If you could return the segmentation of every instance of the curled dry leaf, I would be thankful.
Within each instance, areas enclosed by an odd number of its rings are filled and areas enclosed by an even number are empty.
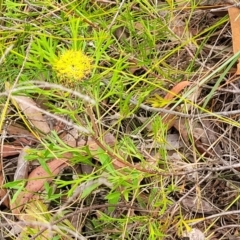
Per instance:
[[[25,136],[30,138],[30,137],[34,138],[34,136],[27,130],[22,126],[21,125],[14,122],[11,123],[11,124],[7,126],[6,130],[7,130],[8,135],[18,135]]]
[[[94,151],[98,149],[99,147],[95,140],[93,138],[89,137],[88,137],[87,141],[84,139],[78,140],[79,136],[79,134],[77,130],[75,129],[71,129],[66,135],[62,136],[61,137],[62,141],[66,144],[71,147],[76,147],[76,146],[80,147],[84,146],[88,146],[90,150]],[[105,135],[104,133],[103,139],[104,143],[109,146],[113,146],[116,144],[116,140],[114,136],[110,133],[106,133]]]
[[[43,114],[33,107],[36,106],[36,102],[32,99],[30,97],[20,96],[16,96],[12,97],[13,104],[17,107],[19,106],[21,110],[32,125],[38,129],[42,132],[46,134],[50,132],[50,128],[46,120],[43,116]]]
[[[181,82],[180,82],[171,89],[164,98],[166,100],[170,100],[172,99],[186,87],[190,85],[192,83],[188,81],[183,81]]]
[[[186,22],[183,20],[181,15],[177,16],[174,16],[171,22],[170,23],[170,28],[175,35],[177,36],[177,38],[186,40],[190,38],[193,34],[192,33],[194,32],[193,29],[189,29],[189,27],[186,27]],[[170,38],[171,40],[175,41],[176,39],[176,37],[171,35]]]
[[[181,119],[177,121],[176,122],[175,120],[173,125],[176,130],[178,130],[179,133],[184,142],[189,145],[189,132],[187,123],[185,119]]]
[[[17,197],[17,198],[13,204],[11,205],[12,213],[16,215],[20,214],[20,212],[25,204],[30,201],[30,200],[34,195],[36,193],[43,190],[44,182],[48,181],[48,182],[52,181],[55,176],[65,167],[67,166],[67,161],[69,160],[64,158],[62,159],[55,159],[50,162],[47,163],[47,165],[51,174],[45,171],[42,166],[40,166],[34,169],[29,175],[27,184],[25,188],[25,191],[20,192],[20,193]]]
[[[116,37],[119,42],[122,42],[127,41],[128,38],[130,34],[129,35],[129,30],[125,27],[121,26],[117,28],[114,32],[115,33],[113,33],[115,37]]]

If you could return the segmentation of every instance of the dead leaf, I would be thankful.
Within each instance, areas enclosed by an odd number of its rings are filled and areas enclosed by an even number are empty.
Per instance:
[[[202,213],[209,214],[216,213],[216,208],[212,207],[214,206],[210,204],[210,203],[205,200],[196,197],[192,197],[188,196],[182,200],[182,205],[187,209],[194,212],[198,213]]]
[[[82,183],[78,186],[77,187],[74,191],[73,195],[69,197],[66,201],[62,206],[62,208],[64,208],[70,205],[70,203],[74,202],[77,198],[82,198],[82,196],[83,192],[87,189],[91,189],[93,186],[97,186],[104,185],[109,188],[111,189],[113,186],[113,184],[109,182],[107,177],[104,176],[104,173],[102,176],[95,180],[90,180]]]
[[[4,144],[1,150],[1,153],[0,153],[2,157],[7,157],[17,155],[19,154],[23,147],[19,146],[9,145],[5,144],[5,146]]]
[[[29,131],[19,124],[18,124],[14,122],[11,123],[11,124],[7,126],[6,130],[7,130],[8,135],[23,135],[27,137],[34,137]]]
[[[232,38],[233,48],[234,54],[238,53],[240,50],[240,40],[239,42],[240,36],[240,27],[239,29],[240,23],[240,9],[236,7],[229,7],[228,10],[231,26],[232,32]],[[239,75],[240,75],[240,60],[239,58],[237,66],[237,70],[236,74]]]
[[[32,99],[30,97],[20,96],[15,96],[13,97],[12,98],[13,103],[16,107],[20,106],[19,107],[31,124],[42,132],[46,134],[50,132],[51,130],[46,120],[43,116],[41,112],[38,111],[34,108],[30,106],[36,106],[36,102]]]
[[[17,166],[17,168],[14,175],[14,181],[18,180],[27,179],[28,175],[28,168],[29,162],[25,160],[25,156],[27,155],[27,152],[30,148],[27,146],[23,148],[20,153],[18,157]]]
[[[9,208],[9,199],[7,195],[7,190],[2,187],[5,181],[3,171],[2,163],[0,163],[0,201],[2,201],[3,205],[4,205]],[[1,146],[2,151],[1,154],[1,160],[2,158],[2,157],[6,156],[6,152],[5,151],[10,149],[6,148],[3,144],[3,146]]]
[[[189,134],[192,133],[192,138],[194,145],[200,154],[204,154],[204,156],[209,157],[213,157],[217,155],[220,156],[221,154],[221,150],[218,144],[217,143],[217,137],[215,132],[213,128],[211,131],[211,127],[208,121],[202,120],[202,124],[198,123],[199,122],[194,122],[194,124],[190,123],[183,119],[174,122],[174,128],[177,129],[179,133],[184,141],[188,146],[192,145],[189,140]]]
[[[28,203],[35,193],[39,192],[37,191],[42,191],[44,186],[44,182],[48,181],[48,182],[52,181],[55,176],[65,167],[67,166],[68,159],[63,158],[61,159],[55,159],[50,162],[47,163],[47,165],[51,173],[52,174],[50,174],[44,170],[42,166],[40,166],[36,168],[30,173],[27,184],[25,188],[25,191],[22,191],[17,197],[16,201],[11,205],[12,213],[16,215],[19,215],[21,210],[24,206],[24,204]]]
[[[91,151],[95,151],[100,147],[93,138],[89,137],[87,141],[83,140],[81,140],[78,142],[78,146],[83,146],[87,145]],[[116,144],[116,140],[114,136],[110,133],[106,133],[103,137],[103,139],[104,143],[110,147],[114,146]]]
[[[3,183],[4,185],[4,180],[3,175],[1,170],[0,179],[0,202],[3,198],[4,199],[3,202],[4,205],[9,208],[9,199],[7,195],[8,194],[6,189],[2,188]]]
[[[167,94],[164,98],[164,100],[171,100],[179,94],[183,89],[191,84],[191,82],[187,81],[182,81],[173,87]],[[172,114],[167,114],[161,113],[161,115],[163,118],[163,123],[165,123],[168,127],[169,130],[174,124],[176,117]],[[168,106],[167,109],[169,109]]]
[[[117,28],[114,32],[115,33],[113,33],[116,38],[119,42],[122,42],[127,41],[127,40],[129,36],[129,31],[125,26],[121,26]]]
[[[79,133],[77,129],[74,128],[70,130],[66,133],[60,135],[60,137],[64,143],[71,147],[76,147],[78,143]]]
[[[123,160],[119,158],[119,159],[114,158],[115,157],[110,155],[112,154],[109,155],[112,157],[112,160],[113,166],[117,169],[129,167],[134,169],[138,169],[140,171],[146,172],[150,172],[150,171],[143,168],[139,168],[138,166],[133,165],[127,161]],[[90,151],[95,151],[99,148],[102,147],[92,138],[90,136],[86,142],[83,138],[79,141],[78,142],[78,147],[87,146],[88,146]],[[116,144],[116,140],[114,136],[110,133],[106,133],[103,137],[103,141],[106,142],[104,143],[110,147],[112,147]],[[68,157],[69,159],[71,154],[66,153],[68,154],[64,154],[64,156]],[[97,160],[98,160],[97,154],[96,156],[93,157]],[[70,144],[70,142],[66,143],[69,144]],[[125,158],[124,156],[123,159]]]
[[[32,133],[31,133],[26,129],[22,126],[21,125],[14,122],[11,123],[11,124],[7,126],[6,130],[8,135],[11,136],[16,136],[16,140],[13,142],[16,144],[23,145],[21,144],[31,145],[39,141],[37,141],[37,140]]]
[[[164,98],[166,100],[171,100],[179,94],[177,93],[180,93],[185,87],[190,85],[192,83],[188,81],[183,81],[181,82],[180,82],[171,89]]]
[[[182,18],[181,15],[179,16],[174,16],[170,24],[170,28],[175,35],[181,39],[185,39],[185,40],[189,38],[191,34],[186,27],[186,23],[180,18]],[[171,36],[170,38],[172,41],[176,40],[176,38],[175,36]]]
[[[197,128],[197,127],[193,129],[193,138],[196,149],[200,152],[199,153],[203,154],[207,157],[214,157],[214,153],[212,149],[209,149],[209,148],[211,145],[210,141],[209,143],[209,138],[203,128]]]

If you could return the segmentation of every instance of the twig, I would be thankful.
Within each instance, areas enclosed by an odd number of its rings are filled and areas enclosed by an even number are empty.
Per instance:
[[[77,125],[66,120],[65,119],[53,114],[42,109],[26,101],[21,99],[21,102],[27,106],[31,107],[31,108],[36,110],[40,112],[57,120],[69,126],[74,128],[83,133],[90,134],[92,134],[90,133],[92,132],[87,129],[83,127]],[[20,101],[18,100],[17,100],[17,96],[12,96],[12,98],[16,101]]]
[[[238,215],[240,214],[240,210],[234,210],[232,211],[226,211],[219,213],[208,216],[204,218],[200,218],[199,221],[194,222],[193,224],[192,222],[192,225],[197,224],[200,222],[211,219],[220,217],[230,215]]]
[[[208,167],[204,168],[198,168],[197,171],[210,171],[215,172],[228,170],[236,168],[240,168],[240,163],[235,163],[237,164],[232,164],[228,166],[217,167],[213,168]],[[239,173],[240,175],[240,172]]]
[[[187,114],[176,111],[163,108],[157,108],[151,107],[147,105],[143,104],[139,104],[136,99],[131,98],[130,101],[131,103],[135,105],[139,105],[139,107],[147,111],[154,112],[156,112],[176,115],[182,117],[188,118],[192,118],[195,116],[191,114]]]
[[[223,10],[227,10],[229,8],[235,7],[236,8],[240,8],[240,3],[236,3],[236,4],[231,5],[217,8],[209,10],[211,11],[209,12],[214,12]]]
[[[65,92],[67,92],[74,95],[78,97],[84,101],[91,104],[96,104],[96,101],[88,96],[80,93],[80,92],[73,90],[70,89],[58,84],[49,83],[41,81],[28,81],[27,84],[28,84],[27,86],[21,87],[20,86],[13,89],[11,89],[11,91],[12,93],[17,92],[28,89],[34,89],[39,87],[40,88],[46,88],[57,89],[61,90]],[[29,85],[31,83],[36,85],[30,86]]]
[[[14,83],[11,87],[12,89],[15,88],[16,84],[17,84],[20,77],[22,73],[28,58],[32,43],[33,39],[32,36],[31,36],[29,44],[26,51],[26,55],[23,62],[20,70],[14,82]]]
[[[230,228],[233,229],[234,228],[238,228],[239,230],[240,226],[239,224],[229,224],[231,225],[226,225],[213,230],[214,232],[218,232],[218,231],[226,228]]]
[[[240,114],[240,110],[227,111],[219,112],[215,112],[199,114],[189,114],[183,113],[176,111],[163,108],[157,108],[151,107],[147,105],[143,104],[139,104],[136,100],[132,98],[131,100],[130,98],[130,102],[135,105],[139,105],[139,107],[147,111],[153,112],[157,112],[161,113],[170,114],[186,118],[192,118],[196,117],[200,118],[211,117],[215,116],[216,117],[223,116],[227,116],[231,115]]]
[[[122,0],[122,1],[119,6],[117,11],[113,18],[113,19],[108,27],[108,32],[110,30],[114,23],[116,19],[119,14],[122,7],[125,2],[125,0]]]

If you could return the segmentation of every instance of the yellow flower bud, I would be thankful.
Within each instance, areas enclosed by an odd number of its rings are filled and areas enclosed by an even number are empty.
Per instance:
[[[56,72],[58,77],[59,77],[61,82],[63,82],[67,83],[71,85],[71,84],[81,80],[85,77],[86,77],[88,73],[90,73],[92,67],[91,62],[92,62],[91,58],[84,54],[84,53],[80,51],[69,50],[65,52],[53,63],[53,68]]]

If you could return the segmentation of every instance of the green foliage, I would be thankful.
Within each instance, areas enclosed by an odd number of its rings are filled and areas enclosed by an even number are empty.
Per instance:
[[[79,230],[67,219],[56,225],[66,229],[55,231],[51,239],[61,239],[68,234],[66,228],[76,233],[83,231],[86,236],[99,235],[107,239],[166,239],[169,229],[180,227],[179,233],[189,228],[188,223],[179,212],[174,216],[168,216],[168,210],[174,203],[174,196],[180,192],[181,179],[174,181],[171,176],[162,176],[158,173],[168,172],[171,163],[168,159],[167,144],[167,127],[160,115],[147,113],[139,107],[142,102],[157,108],[163,108],[167,106],[179,106],[186,103],[205,112],[210,100],[229,70],[237,61],[239,54],[232,57],[225,63],[200,80],[198,86],[194,86],[179,99],[166,100],[159,94],[159,90],[165,94],[167,89],[182,79],[194,76],[197,70],[195,62],[205,44],[216,31],[227,21],[226,16],[195,35],[179,41],[179,37],[171,30],[170,25],[178,11],[178,7],[175,1],[150,1],[146,0],[126,1],[121,9],[118,1],[71,1],[67,0],[57,1],[20,1],[0,0],[0,14],[5,15],[0,20],[2,26],[0,36],[0,52],[3,56],[9,47],[14,46],[6,55],[1,65],[0,77],[2,86],[6,82],[14,83],[19,76],[19,90],[13,93],[43,100],[42,108],[69,121],[70,125],[62,127],[62,132],[52,131],[45,135],[41,134],[29,123],[31,132],[38,136],[35,150],[31,149],[26,158],[30,163],[36,159],[46,172],[50,173],[47,165],[48,161],[70,155],[68,170],[73,172],[64,172],[51,183],[46,181],[44,185],[43,200],[55,206],[51,208],[41,201],[38,207],[29,210],[34,217],[38,216],[42,210],[47,211],[43,213],[44,222],[50,224],[60,218],[61,214],[91,206],[90,210],[79,214],[80,225]],[[30,81],[35,80],[52,83],[62,83],[61,78],[52,67],[64,52],[72,52],[71,58],[85,66],[86,62],[81,62],[83,56],[88,56],[91,61],[91,65],[81,81],[77,77],[73,83],[70,78],[75,75],[66,75],[64,83],[67,87],[85,94],[97,102],[95,106],[81,100],[70,93],[47,87],[37,87]],[[203,102],[201,107],[186,99],[219,72],[222,73]],[[172,66],[170,61],[187,48],[190,43],[198,49],[195,56],[184,69]],[[79,133],[79,139],[75,139],[76,146],[69,146],[60,136],[71,130],[71,124],[85,127],[94,134],[90,136]],[[10,196],[13,203],[24,189],[27,180],[5,182],[4,187],[16,191]],[[55,214],[55,207],[61,209],[61,204],[74,195],[79,186],[85,186],[71,207]],[[116,137],[116,144],[110,146],[102,139],[105,132],[110,133]],[[20,120],[16,111],[12,105],[7,116],[12,121]],[[39,229],[26,227],[24,238],[38,233]],[[148,149],[144,147],[149,140],[162,147]],[[140,123],[129,124],[132,118],[140,119],[144,115],[148,119]],[[196,1],[181,1],[191,6],[193,11],[196,7]],[[82,167],[87,165],[91,170],[88,174],[74,166]],[[96,210],[94,206],[102,204],[107,206]],[[73,62],[69,60],[70,70],[74,71]],[[78,147],[79,140],[87,140],[85,143]],[[76,51],[82,51],[85,55],[76,55]],[[132,99],[136,99],[139,104],[132,104]],[[106,191],[103,197],[99,196],[101,191]],[[103,184],[101,179],[106,179],[107,185]],[[189,24],[190,18],[183,21]],[[5,104],[5,97],[0,104]],[[124,207],[118,207],[119,202]],[[159,2],[158,6],[152,2]],[[52,123],[54,129],[55,119]],[[116,163],[122,164],[120,168]],[[189,31],[188,27],[183,31]],[[44,239],[44,236],[36,239]]]
[[[7,188],[16,190],[16,191],[12,197],[11,200],[12,203],[15,202],[19,194],[23,191],[24,191],[24,187],[26,182],[25,180],[17,180],[19,181],[15,181],[9,182],[4,184],[4,187]]]

